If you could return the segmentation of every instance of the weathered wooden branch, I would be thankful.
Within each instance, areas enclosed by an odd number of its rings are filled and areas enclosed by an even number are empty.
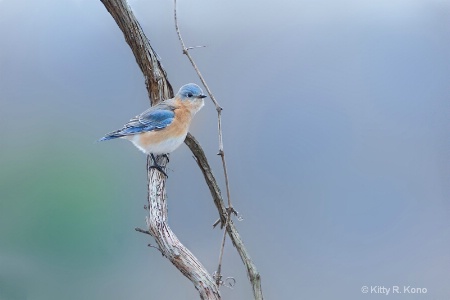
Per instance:
[[[170,228],[167,221],[168,217],[167,211],[166,190],[165,186],[166,178],[157,170],[148,168],[151,163],[151,159],[148,155],[147,160],[148,180],[148,212],[149,214],[147,218],[148,232],[155,240],[162,254],[171,261],[173,265],[193,283],[200,295],[201,299],[208,299],[214,300],[221,299],[218,287],[210,275],[200,262],[179,240]],[[148,93],[151,99],[151,103],[155,104],[163,99],[167,99],[173,97],[173,91],[167,79],[167,76],[143,31],[130,8],[125,0],[100,0],[110,13],[123,33],[127,42],[132,50],[138,64],[144,75]],[[168,159],[162,156],[157,156],[158,164],[165,167]]]
[[[218,288],[210,275],[200,262],[178,239],[169,227],[167,221],[168,216],[165,183],[165,176],[160,172],[156,170],[148,172],[148,195],[149,215],[146,221],[148,226],[150,235],[154,238],[160,249],[161,253],[171,261],[194,285],[199,292],[201,299],[220,299]],[[147,160],[147,167],[153,163],[148,155]]]
[[[170,260],[194,285],[199,292],[201,299],[220,299],[218,287],[208,272],[188,249],[184,247],[169,227],[167,221],[167,207],[165,187],[165,177],[157,170],[148,168],[151,158],[147,156],[148,184],[148,208],[149,214],[147,218],[148,231],[143,232],[153,236],[162,254]],[[140,68],[143,73],[149,97],[152,105],[164,99],[173,98],[173,91],[166,74],[148,40],[130,8],[125,0],[100,0],[104,5],[122,31],[126,41],[130,47]],[[203,150],[198,141],[189,133],[185,141],[193,153],[206,181],[219,213],[220,219],[223,224],[227,224],[227,209],[222,198],[221,193]],[[263,299],[260,280],[260,276],[247,251],[231,219],[226,229],[245,266],[253,288],[254,298],[258,300]],[[162,156],[157,156],[158,164],[164,167],[168,161]]]

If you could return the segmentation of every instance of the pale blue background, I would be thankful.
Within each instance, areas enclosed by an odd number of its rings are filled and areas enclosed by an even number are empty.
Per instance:
[[[380,299],[383,295],[361,293],[361,286],[407,286],[427,288],[427,295],[389,295],[389,299],[445,299],[449,298],[450,254],[450,2],[441,0],[319,1],[179,1],[179,17],[186,44],[208,46],[191,51],[222,107],[225,145],[234,204],[245,220],[236,224],[261,274],[266,299]],[[142,75],[117,26],[100,1],[76,0],[0,0],[0,247],[0,300],[101,299],[199,299],[195,288],[156,251],[146,246],[152,239],[133,231],[136,226],[144,227],[146,195],[145,157],[126,141],[93,142],[149,106]],[[182,240],[212,273],[216,269],[221,233],[210,228],[218,216],[202,176],[185,144],[171,156],[168,186],[170,225]],[[188,82],[200,82],[182,53],[174,30],[172,1],[129,1],[163,64],[175,89]],[[197,116],[191,130],[203,145],[218,178],[223,182],[218,153],[216,113],[209,101]],[[224,275],[237,278],[235,290],[222,288],[224,299],[252,299],[244,268],[229,242],[224,259]]]

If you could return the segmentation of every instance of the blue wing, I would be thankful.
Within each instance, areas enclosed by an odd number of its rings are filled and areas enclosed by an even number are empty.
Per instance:
[[[144,132],[160,130],[166,127],[172,123],[174,119],[174,108],[170,106],[163,103],[157,105],[150,108],[132,119],[127,123],[120,129],[113,132],[109,133],[100,139],[99,141],[101,141],[113,139]]]

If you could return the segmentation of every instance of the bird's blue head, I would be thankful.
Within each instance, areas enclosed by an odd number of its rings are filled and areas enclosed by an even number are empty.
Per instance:
[[[190,83],[181,87],[177,94],[177,96],[179,96],[182,101],[192,101],[199,100],[208,96],[204,95],[202,90],[198,85],[191,83]]]

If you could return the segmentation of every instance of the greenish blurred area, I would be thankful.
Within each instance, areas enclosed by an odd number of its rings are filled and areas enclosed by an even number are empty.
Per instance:
[[[0,181],[0,193],[2,209],[0,213],[0,231],[5,242],[4,250],[14,252],[26,249],[32,250],[28,254],[54,260],[60,258],[65,261],[70,257],[74,267],[80,264],[100,263],[102,256],[94,252],[102,248],[100,245],[109,242],[101,233],[107,232],[107,224],[112,223],[117,214],[117,208],[107,203],[108,199],[113,198],[114,194],[108,182],[114,182],[109,174],[94,172],[89,167],[92,161],[85,157],[78,157],[67,150],[63,152],[53,153],[46,149],[36,159],[30,160],[24,155],[20,165],[16,162],[3,163]],[[17,229],[15,231],[5,230],[12,226]],[[97,254],[92,259],[86,254]],[[65,157],[63,153],[71,153]]]
[[[108,172],[107,165],[99,170],[97,162],[93,158],[82,154],[80,149],[67,148],[57,149],[49,144],[45,147],[29,149],[20,153],[2,153],[0,164],[1,169],[0,178],[0,299],[25,299],[22,295],[25,290],[23,283],[39,282],[41,278],[39,269],[45,274],[47,269],[64,269],[71,276],[84,274],[111,263],[124,249],[124,241],[127,237],[124,231],[122,209],[119,199],[120,192],[114,183],[120,180],[115,172]],[[27,261],[34,263],[28,266]]]

